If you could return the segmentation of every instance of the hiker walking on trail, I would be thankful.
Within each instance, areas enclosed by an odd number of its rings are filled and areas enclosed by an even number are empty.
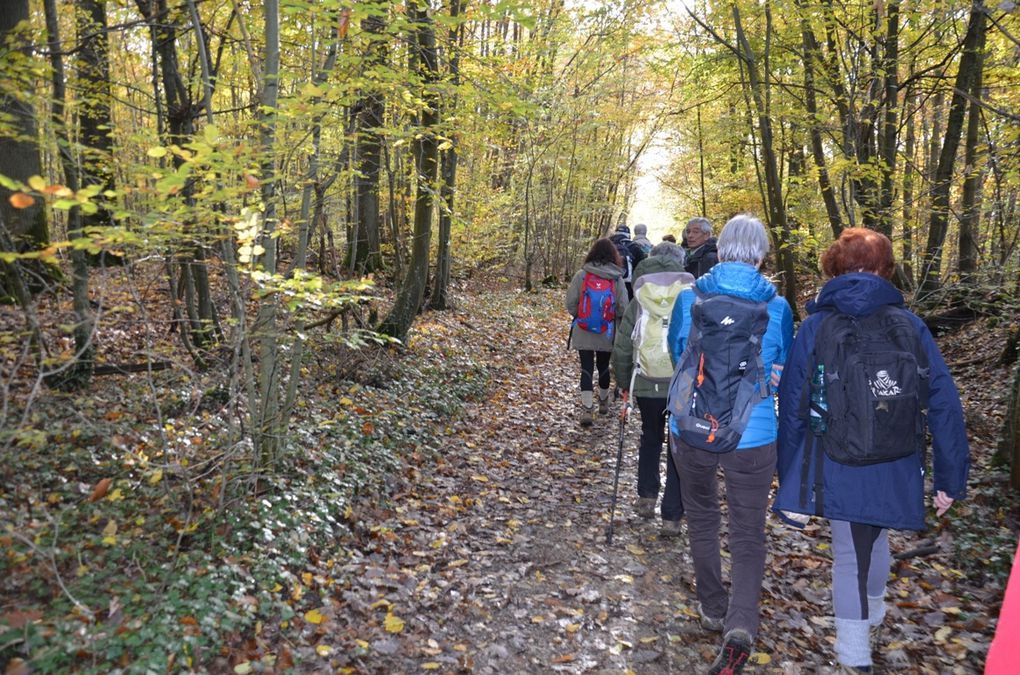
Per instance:
[[[892,243],[882,234],[864,228],[848,228],[820,259],[828,280],[812,303],[792,348],[780,386],[778,459],[779,487],[773,508],[793,524],[802,526],[812,514],[830,519],[833,557],[832,590],[836,634],[835,655],[841,672],[870,672],[886,607],[884,598],[891,565],[888,529],[921,530],[925,528],[925,417],[932,436],[934,476],[932,494],[937,517],[943,515],[957,499],[964,499],[969,465],[969,450],[961,404],[953,379],[925,322],[903,307],[903,295],[890,283],[894,270]]]
[[[610,239],[616,248],[621,261],[622,277],[626,287],[628,301],[633,298],[633,272],[636,267],[646,256],[640,246],[630,239],[630,228],[624,224],[619,224]]]
[[[651,249],[651,255],[639,264],[635,272],[635,296],[624,314],[613,352],[613,364],[617,385],[624,389],[624,396],[634,396],[641,414],[642,429],[639,445],[637,487],[637,513],[647,519],[654,517],[660,486],[660,459],[665,438],[665,415],[668,390],[673,368],[666,341],[674,303],[681,291],[690,287],[695,278],[684,271],[684,250],[674,243],[663,242]],[[672,458],[667,454],[665,489],[660,510],[662,518],[661,534],[665,536],[680,535],[683,512],[678,477]]]
[[[609,239],[601,238],[595,242],[586,257],[581,269],[574,276],[566,292],[565,307],[573,318],[568,345],[579,352],[581,368],[580,383],[582,409],[579,423],[586,427],[593,423],[593,404],[594,370],[598,369],[599,401],[599,414],[604,415],[609,412],[610,372],[610,359],[620,317],[624,314],[628,300],[622,276],[621,261],[615,245]]]
[[[644,223],[635,224],[633,243],[639,247],[646,257],[650,255],[653,245],[647,237],[647,227]],[[635,281],[636,279],[636,268],[635,270]]]
[[[750,656],[760,621],[759,603],[765,559],[765,523],[769,493],[775,468],[777,424],[771,387],[776,385],[794,333],[791,308],[758,269],[769,250],[768,236],[760,220],[741,214],[725,224],[718,241],[719,263],[681,294],[674,306],[667,340],[678,366],[669,391],[670,430],[693,560],[701,626],[706,630],[725,633],[723,644],[708,673],[739,673]],[[730,591],[723,585],[720,554],[721,522],[717,469],[723,469],[729,517]]]
[[[697,279],[710,270],[719,260],[718,256],[717,241],[713,236],[713,229],[710,221],[703,217],[696,217],[689,220],[683,234],[683,239],[686,249],[686,260],[685,269]]]

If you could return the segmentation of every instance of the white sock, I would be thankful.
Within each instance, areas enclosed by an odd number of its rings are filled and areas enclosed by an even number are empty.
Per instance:
[[[581,391],[581,399],[583,407],[590,409],[593,404],[593,391]]]
[[[868,620],[854,620],[835,617],[836,636],[835,651],[838,662],[849,667],[871,666],[872,662],[869,635],[870,626]]]
[[[868,608],[869,614],[868,623],[872,626],[878,625],[883,622],[886,612],[886,607],[883,595],[878,597],[868,596]]]
[[[605,401],[608,399],[610,391],[608,388],[603,389],[603,388],[599,387],[599,398],[601,401]]]

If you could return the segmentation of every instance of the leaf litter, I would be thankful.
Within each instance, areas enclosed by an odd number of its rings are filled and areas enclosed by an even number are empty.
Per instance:
[[[340,608],[336,625],[320,641],[336,646],[328,667],[341,672],[569,672],[687,673],[705,669],[716,653],[719,638],[700,629],[686,530],[679,538],[660,537],[658,520],[641,520],[634,512],[638,418],[627,425],[614,544],[605,543],[618,429],[619,401],[588,430],[577,425],[577,355],[564,349],[568,317],[558,309],[558,292],[547,292],[522,300],[535,310],[505,319],[505,298],[473,297],[469,312],[435,316],[434,321],[469,325],[456,336],[460,349],[477,349],[498,378],[485,402],[470,405],[458,419],[448,420],[441,451],[407,467],[389,497],[367,496],[360,506],[374,527],[361,533],[332,599]],[[951,518],[927,533],[893,533],[892,552],[908,552],[933,541],[938,553],[898,561],[890,578],[890,607],[877,667],[921,673],[979,673],[995,625],[991,615],[1001,598],[1001,584],[974,584],[959,568],[954,539],[957,523]],[[829,587],[831,563],[826,522],[815,518],[803,532],[793,531],[770,517],[760,636],[747,671],[767,673],[823,672],[831,665],[833,633]],[[971,481],[980,485],[989,467],[979,459]],[[306,659],[302,667],[316,671],[327,664]],[[495,335],[507,349],[484,349]],[[990,449],[975,442],[975,456],[987,455]]]

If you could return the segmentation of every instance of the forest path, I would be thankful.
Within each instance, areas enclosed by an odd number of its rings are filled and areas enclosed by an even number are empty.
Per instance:
[[[577,356],[564,348],[569,318],[559,307],[559,291],[530,295],[478,298],[467,311],[432,315],[422,330],[470,329],[496,380],[485,403],[473,404],[446,428],[444,449],[435,457],[414,456],[418,466],[406,466],[389,502],[365,499],[352,519],[365,524],[340,577],[348,581],[332,597],[334,619],[318,644],[334,644],[348,672],[597,672],[686,673],[703,671],[714,657],[719,637],[700,630],[686,537],[660,538],[658,520],[642,520],[634,513],[637,443],[641,423],[636,412],[627,426],[613,546],[605,538],[619,430],[619,401],[589,429],[578,426]],[[825,525],[812,525],[806,533],[792,533],[770,517],[761,633],[749,672],[819,673],[831,653],[828,590],[829,566]],[[887,644],[898,659],[919,663],[911,672],[979,672],[966,658],[986,649],[986,637],[971,634],[949,644],[949,628],[933,642],[932,634],[962,612],[949,587],[951,571],[913,570],[893,591],[921,625],[911,625],[898,607],[891,609]],[[897,537],[897,548],[911,548],[916,542]]]

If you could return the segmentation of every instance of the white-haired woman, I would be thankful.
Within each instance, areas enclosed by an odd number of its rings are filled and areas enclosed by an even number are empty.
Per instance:
[[[702,628],[725,633],[723,645],[709,673],[739,673],[750,655],[760,622],[759,604],[765,557],[765,523],[769,493],[776,464],[777,421],[772,393],[754,407],[735,451],[724,453],[709,452],[686,443],[674,420],[671,424],[674,451],[693,558]],[[760,345],[765,374],[771,373],[772,384],[778,384],[778,375],[793,340],[793,324],[790,306],[758,269],[769,250],[768,236],[760,220],[741,214],[727,222],[718,239],[719,262],[694,284],[700,296],[725,295],[767,305],[768,324]],[[678,298],[671,317],[668,341],[674,362],[679,362],[692,327],[691,309],[697,297],[694,290],[686,290]],[[720,511],[717,470],[723,468],[729,516],[730,592],[722,583],[720,544]],[[714,345],[704,344],[702,353],[710,353]]]

